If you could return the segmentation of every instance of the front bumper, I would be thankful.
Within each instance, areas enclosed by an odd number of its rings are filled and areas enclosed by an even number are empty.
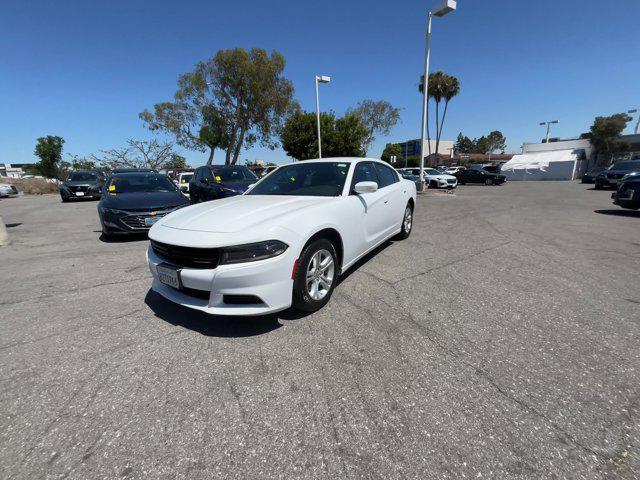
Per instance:
[[[631,209],[635,210],[640,209],[640,189],[629,187],[622,185],[617,191],[612,194],[613,203],[623,208]]]
[[[155,221],[176,210],[137,212],[120,210],[116,210],[99,208],[98,210],[101,223],[104,231],[116,234],[138,234],[147,233],[153,224],[147,224],[144,219],[151,218]]]
[[[284,253],[276,257],[259,261],[239,264],[221,265],[214,269],[180,268],[180,277],[184,290],[179,290],[161,283],[158,278],[157,265],[166,262],[155,253],[150,244],[147,250],[147,261],[153,278],[152,289],[167,299],[175,303],[210,314],[220,315],[250,316],[267,314],[284,310],[291,306],[293,282],[291,278],[296,255],[292,248],[288,248]],[[225,303],[225,296],[255,296],[261,303]],[[195,292],[199,293],[196,297]]]

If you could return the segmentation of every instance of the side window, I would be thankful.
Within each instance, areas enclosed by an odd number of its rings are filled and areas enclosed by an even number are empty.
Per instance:
[[[195,183],[199,182],[201,178],[201,174],[202,170],[201,168],[197,168],[195,172],[193,178],[193,182]]]
[[[351,186],[351,192],[357,183],[365,181],[372,181],[378,184],[380,183],[377,175],[375,170],[373,162],[359,162],[355,167],[352,181]]]
[[[395,171],[388,166],[377,163],[374,164],[380,181],[379,184],[379,188],[383,188],[399,181],[399,179]]]

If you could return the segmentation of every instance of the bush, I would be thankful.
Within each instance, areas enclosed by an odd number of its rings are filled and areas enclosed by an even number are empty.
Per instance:
[[[55,180],[40,178],[1,178],[0,182],[15,185],[18,190],[27,194],[55,194],[59,192],[58,186]]]

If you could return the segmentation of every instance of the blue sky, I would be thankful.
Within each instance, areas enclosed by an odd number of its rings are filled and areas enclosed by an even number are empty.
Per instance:
[[[321,87],[321,108],[339,113],[363,99],[384,99],[402,109],[402,121],[387,138],[378,138],[368,154],[379,157],[385,143],[419,137],[421,100],[416,85],[423,66],[426,11],[437,1],[270,1],[220,2],[216,1],[112,0],[105,2],[4,0],[0,22],[0,162],[32,162],[35,138],[49,134],[65,137],[65,152],[83,155],[124,144],[128,138],[151,138],[137,114],[157,102],[172,99],[178,74],[190,70],[197,61],[211,57],[218,49],[259,47],[281,51],[288,63],[284,74],[294,82],[296,98],[306,110],[314,110],[314,74],[332,75],[332,83]],[[460,131],[473,138],[498,128],[506,135],[510,151],[518,151],[522,141],[538,141],[545,134],[538,121],[558,118],[561,123],[553,127],[553,136],[574,136],[587,130],[596,115],[605,115],[640,107],[640,42],[638,38],[639,1],[635,0],[459,0],[457,12],[433,22],[431,70],[443,70],[460,78],[461,92],[450,104],[443,138],[454,139]],[[283,151],[258,148],[243,151],[240,159],[288,160]],[[191,165],[203,164],[205,154],[185,151]]]

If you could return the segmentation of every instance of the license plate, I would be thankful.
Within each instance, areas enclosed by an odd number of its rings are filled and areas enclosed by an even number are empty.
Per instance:
[[[161,264],[156,267],[159,281],[164,284],[172,287],[180,290],[181,286],[180,270],[176,267],[170,266],[165,264]]]
[[[78,196],[83,196],[86,194],[83,192],[76,192],[75,195]]]
[[[147,217],[144,219],[145,225],[146,226],[151,226],[157,222],[160,218],[161,217]]]

